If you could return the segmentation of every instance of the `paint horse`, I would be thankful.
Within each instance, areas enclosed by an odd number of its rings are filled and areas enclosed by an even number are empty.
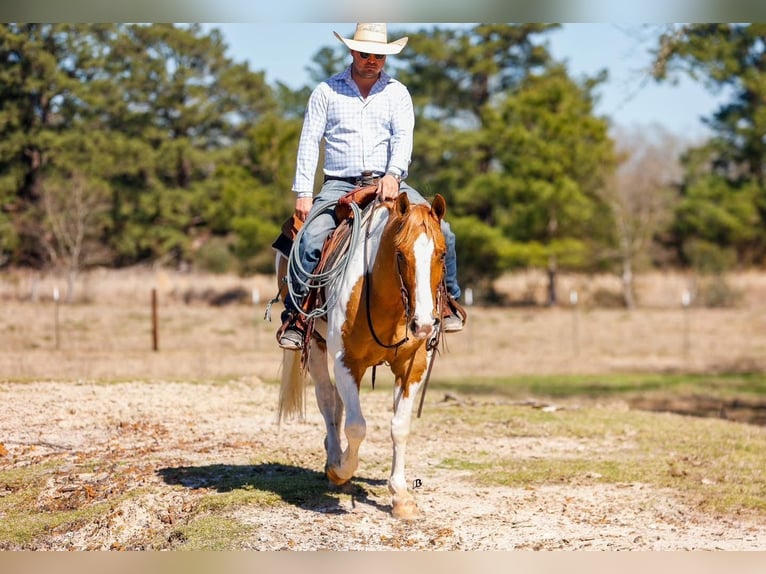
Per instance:
[[[323,338],[312,337],[307,344],[306,366],[314,382],[317,401],[326,426],[326,473],[332,484],[343,485],[349,481],[357,468],[359,448],[366,434],[366,423],[362,411],[359,392],[362,379],[368,369],[384,363],[388,364],[395,377],[394,408],[390,429],[393,445],[393,460],[388,485],[393,504],[392,515],[402,519],[414,518],[418,511],[405,477],[405,451],[416,396],[430,373],[429,369],[440,333],[442,287],[446,246],[440,223],[446,212],[446,203],[442,196],[437,195],[431,204],[411,204],[405,192],[392,201],[373,203],[372,213],[362,229],[364,237],[350,245],[346,271],[334,289],[326,315],[326,331]],[[280,397],[280,419],[293,414],[302,414],[305,378],[300,365],[300,352],[284,351]],[[347,447],[342,451],[340,434],[343,425]],[[331,379],[328,363],[328,353],[333,365],[335,384]]]

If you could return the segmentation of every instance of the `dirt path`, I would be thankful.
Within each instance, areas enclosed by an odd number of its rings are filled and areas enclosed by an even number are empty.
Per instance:
[[[675,501],[671,494],[642,484],[604,485],[584,478],[581,484],[552,485],[527,489],[477,486],[469,471],[456,472],[438,465],[448,451],[469,461],[474,449],[526,457],[542,457],[572,450],[604,448],[584,441],[496,436],[479,444],[472,436],[450,437],[447,446],[439,434],[446,422],[442,410],[459,406],[443,404],[431,393],[424,417],[414,421],[408,460],[408,476],[420,482],[415,494],[423,517],[409,524],[392,519],[386,485],[390,455],[388,428],[389,393],[383,389],[366,392],[363,401],[368,417],[368,437],[363,445],[361,465],[356,479],[344,492],[306,502],[291,496],[288,480],[272,480],[268,477],[321,480],[323,428],[311,397],[307,423],[293,423],[278,429],[274,422],[277,387],[250,379],[213,384],[168,382],[99,384],[46,382],[0,383],[0,447],[0,470],[27,467],[47,461],[58,465],[35,502],[36,511],[74,509],[106,501],[109,510],[84,519],[76,530],[55,533],[34,545],[34,549],[130,549],[179,547],[178,527],[188,523],[201,499],[258,481],[280,498],[276,503],[235,505],[213,510],[250,529],[247,538],[234,542],[236,548],[268,550],[448,549],[453,550],[564,549],[655,550],[704,549],[753,550],[766,548],[766,525],[701,514]]]

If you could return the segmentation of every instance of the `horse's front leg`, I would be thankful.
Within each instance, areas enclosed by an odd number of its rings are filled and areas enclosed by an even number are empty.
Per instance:
[[[312,341],[308,361],[308,368],[315,385],[315,393],[318,405],[326,426],[326,435],[324,443],[326,455],[325,471],[332,466],[337,466],[340,462],[341,455],[340,438],[340,432],[343,410],[343,404],[331,379],[328,367],[326,345],[318,341]]]
[[[345,365],[343,352],[338,352],[335,357],[334,370],[337,391],[340,396],[346,411],[344,430],[347,441],[347,445],[341,456],[340,465],[330,465],[327,470],[327,474],[331,481],[337,485],[341,485],[349,481],[358,467],[358,458],[359,448],[366,435],[366,422],[362,414],[359,393],[359,379]]]
[[[410,430],[413,407],[421,382],[410,383],[408,395],[404,397],[404,384],[398,384],[395,390],[395,407],[394,414],[391,420],[391,435],[393,443],[393,456],[391,474],[388,482],[388,486],[393,498],[393,506],[392,513],[394,517],[406,520],[415,518],[419,513],[414,498],[408,489],[405,473],[405,460],[407,441]]]

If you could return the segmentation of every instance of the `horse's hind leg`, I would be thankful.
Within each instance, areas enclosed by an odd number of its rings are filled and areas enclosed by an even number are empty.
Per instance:
[[[395,410],[391,422],[391,435],[393,443],[393,457],[391,474],[388,482],[388,486],[393,498],[393,506],[392,513],[394,517],[405,520],[414,518],[419,514],[413,495],[408,491],[405,473],[405,460],[407,440],[409,435],[414,402],[421,384],[419,381],[409,384],[408,396],[404,397],[403,385],[397,385],[395,392]]]
[[[327,474],[331,481],[337,485],[342,485],[349,481],[358,467],[358,456],[359,448],[366,435],[366,422],[362,414],[357,381],[345,365],[342,357],[336,357],[334,370],[336,381],[337,392],[339,393],[346,411],[344,430],[347,441],[347,448],[343,451],[339,464],[328,467]]]
[[[326,347],[323,343],[314,341],[309,356],[309,371],[314,382],[317,402],[326,426],[325,448],[327,457],[325,471],[332,466],[337,466],[340,462],[341,453],[340,440],[340,430],[343,412],[343,404],[331,379],[328,367]]]

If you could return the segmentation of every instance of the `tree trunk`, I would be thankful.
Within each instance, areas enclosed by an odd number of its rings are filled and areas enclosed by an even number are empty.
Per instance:
[[[551,255],[549,259],[548,272],[548,306],[555,306],[557,303],[557,261],[555,255]]]
[[[634,280],[631,263],[629,259],[624,259],[623,262],[622,285],[623,289],[623,297],[626,308],[632,311],[635,307]]]

